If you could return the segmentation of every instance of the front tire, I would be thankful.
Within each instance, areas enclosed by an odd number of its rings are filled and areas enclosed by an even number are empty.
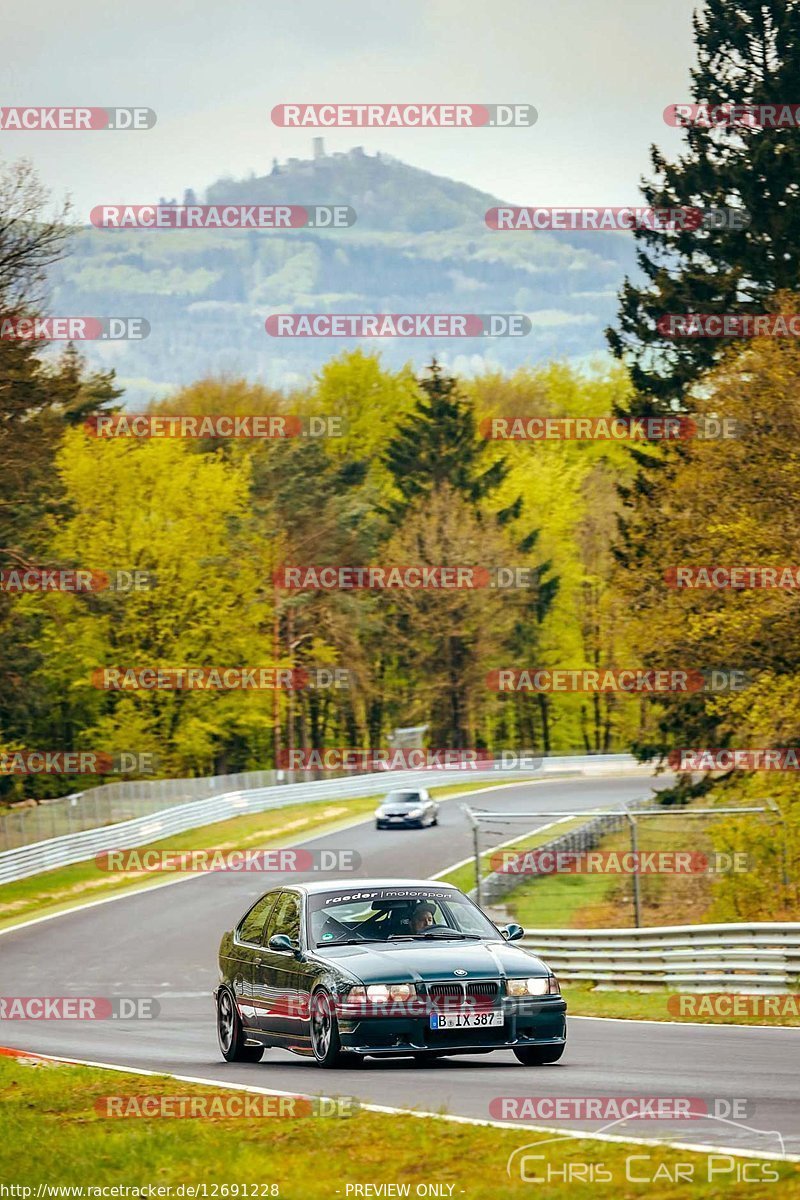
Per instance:
[[[231,993],[226,987],[219,991],[217,999],[217,1033],[221,1052],[225,1060],[231,1062],[259,1062],[264,1054],[264,1046],[249,1047],[245,1045],[244,1033],[238,1010]]]
[[[514,1054],[520,1063],[527,1066],[537,1066],[555,1063],[562,1057],[565,1047],[565,1043],[560,1045],[533,1046],[514,1049]]]
[[[342,1053],[337,1018],[329,993],[320,987],[311,997],[310,1028],[310,1040],[316,1062],[319,1067],[328,1069],[342,1065]]]

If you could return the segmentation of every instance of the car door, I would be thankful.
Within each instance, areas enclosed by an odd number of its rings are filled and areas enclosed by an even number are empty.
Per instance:
[[[294,891],[283,888],[267,922],[254,976],[253,999],[258,1027],[263,1032],[286,1040],[304,1029],[304,1019],[298,987],[299,961],[293,951],[269,949],[269,940],[277,934],[284,934],[299,946],[301,930],[301,895]]]
[[[258,1027],[253,998],[253,991],[256,967],[260,957],[264,934],[271,911],[280,894],[280,889],[275,889],[258,900],[242,919],[235,931],[233,944],[236,966],[231,975],[231,982],[243,1025],[247,1028]]]

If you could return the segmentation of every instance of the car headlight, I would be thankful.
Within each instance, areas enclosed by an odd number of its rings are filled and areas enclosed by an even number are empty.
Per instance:
[[[406,1000],[415,995],[415,990],[412,984],[377,984],[366,987],[366,996],[369,1001],[381,1003],[391,1000]]]
[[[554,975],[507,979],[508,992],[509,996],[539,996],[558,993],[559,989],[557,981]]]
[[[423,807],[419,806],[409,810],[407,815],[411,817],[418,817],[422,815],[424,811]]]

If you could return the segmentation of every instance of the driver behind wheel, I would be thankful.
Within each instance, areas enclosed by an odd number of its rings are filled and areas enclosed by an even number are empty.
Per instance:
[[[411,915],[410,921],[411,933],[418,934],[423,932],[434,924],[434,916],[435,910],[434,905],[427,901],[423,901],[416,905]]]

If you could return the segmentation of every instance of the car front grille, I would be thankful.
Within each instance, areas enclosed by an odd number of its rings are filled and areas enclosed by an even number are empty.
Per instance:
[[[497,995],[499,991],[499,982],[492,980],[470,982],[467,985],[467,995],[472,996],[493,997]]]
[[[432,999],[449,998],[463,998],[465,994],[464,984],[460,983],[434,983],[429,985],[429,993]]]
[[[500,985],[498,980],[481,980],[466,982],[435,982],[427,984],[428,994],[434,1007],[446,1005],[450,1007],[469,1007],[475,1000],[482,1006],[492,1006],[492,1001],[500,994]]]

